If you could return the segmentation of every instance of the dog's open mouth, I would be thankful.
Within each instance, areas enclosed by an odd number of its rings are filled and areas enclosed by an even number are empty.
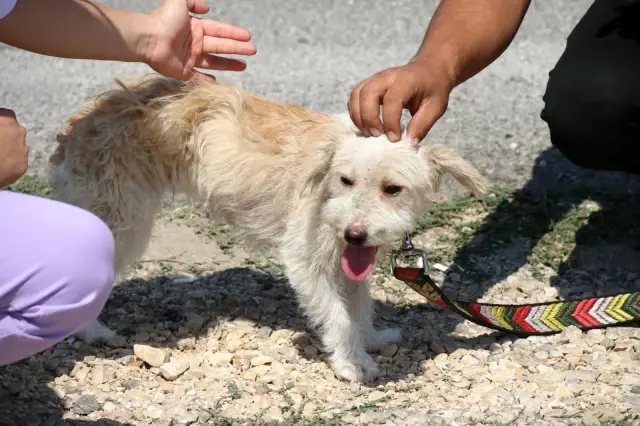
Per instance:
[[[377,249],[377,246],[356,246],[349,243],[344,250],[341,259],[342,270],[350,280],[359,281],[365,280],[369,276],[375,265]]]

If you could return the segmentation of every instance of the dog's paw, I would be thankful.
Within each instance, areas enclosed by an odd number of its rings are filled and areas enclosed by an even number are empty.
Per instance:
[[[376,379],[380,373],[379,369],[375,361],[367,354],[359,357],[354,361],[347,359],[331,357],[330,363],[336,377],[343,380],[354,383],[369,383]]]
[[[368,350],[376,351],[382,349],[387,346],[391,344],[400,342],[402,339],[402,333],[400,328],[387,328],[379,330],[373,328],[365,337],[365,345]]]
[[[98,321],[95,321],[85,328],[75,333],[75,336],[82,340],[88,344],[92,344],[96,342],[109,342],[113,340],[118,337],[117,333],[109,328]]]

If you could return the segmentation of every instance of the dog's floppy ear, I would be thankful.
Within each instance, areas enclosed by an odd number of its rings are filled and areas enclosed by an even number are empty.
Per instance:
[[[447,173],[451,174],[458,182],[477,196],[483,195],[487,193],[489,188],[489,184],[487,180],[472,164],[465,160],[452,149],[442,145],[430,145],[424,144],[419,149],[419,154],[430,164],[433,171],[434,190],[438,189],[441,177]]]
[[[303,196],[312,194],[318,191],[324,182],[334,157],[336,146],[336,142],[331,138],[323,139],[312,141],[312,145],[302,165],[300,180],[302,184],[300,189]]]

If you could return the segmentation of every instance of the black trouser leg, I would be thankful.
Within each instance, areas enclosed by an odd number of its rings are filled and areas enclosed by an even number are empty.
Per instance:
[[[588,169],[640,173],[640,2],[627,0],[596,0],[568,38],[566,49],[551,73],[543,99],[545,104],[541,117],[549,126],[552,144],[574,164]]]

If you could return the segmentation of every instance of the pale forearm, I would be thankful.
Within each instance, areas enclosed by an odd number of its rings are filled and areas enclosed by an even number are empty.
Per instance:
[[[442,0],[430,23],[422,44],[412,61],[427,60],[442,62],[450,74],[454,87],[469,79],[496,60],[504,51],[512,41],[522,22],[531,0]]]
[[[0,21],[0,42],[19,48],[44,55],[66,58],[108,60],[130,62],[144,61],[144,47],[151,42],[153,24],[148,15],[118,10],[82,0],[19,0],[11,13]]]

